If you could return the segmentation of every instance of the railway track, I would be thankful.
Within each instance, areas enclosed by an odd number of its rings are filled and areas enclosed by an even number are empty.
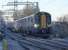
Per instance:
[[[18,42],[22,47],[27,48],[24,50],[35,50],[33,49],[38,50],[59,50],[68,49],[68,44],[67,46],[68,42],[67,40],[59,39],[61,40],[56,39],[58,40],[46,40],[42,41],[42,40],[33,39],[26,37],[21,37],[23,36],[18,34],[12,33],[12,35],[8,34],[9,37],[14,40]],[[10,31],[10,33],[11,33],[11,32]]]
[[[36,50],[37,49],[38,50],[38,49],[45,50],[46,49],[46,47],[44,47],[44,45],[43,46],[40,46],[40,43],[39,44],[35,42],[33,42],[29,40],[26,40],[25,38],[22,39],[21,38],[17,38],[17,37],[15,39],[13,37],[10,36],[10,38],[12,38],[13,40],[16,40],[22,47],[25,46],[25,48],[28,48],[30,49],[32,48]],[[50,47],[48,46],[47,47],[49,47],[50,50]],[[31,46],[30,48],[28,47]],[[51,48],[52,50],[54,50]],[[26,45],[26,46],[25,46]],[[32,47],[33,46],[33,47]]]
[[[62,43],[63,41],[62,42],[58,42],[58,41],[47,40],[48,41],[42,42],[42,41],[32,40],[32,39],[29,39],[28,41],[32,42],[33,43],[37,44],[39,46],[39,44],[41,45],[42,48],[44,47],[44,48],[50,48],[51,49],[51,48],[59,48],[60,49],[61,48],[62,49],[68,48],[68,45],[67,45],[68,43]],[[44,46],[42,46],[42,44],[44,44]],[[47,47],[44,47],[46,45]],[[40,43],[38,44],[38,43]]]
[[[60,47],[64,46],[63,47],[63,48],[67,48],[68,46],[68,40],[61,39],[51,40],[47,40],[43,39],[46,41],[41,41],[42,43],[48,42],[53,43],[60,45],[62,45]],[[39,41],[41,40],[36,39],[38,40],[34,39],[26,38],[28,40],[36,41],[41,42]],[[15,35],[19,37],[18,38],[22,38],[21,34],[20,37],[19,35]]]

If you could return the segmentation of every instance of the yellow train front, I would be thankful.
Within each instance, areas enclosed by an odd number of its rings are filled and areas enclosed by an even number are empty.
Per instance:
[[[34,23],[34,28],[33,26],[32,31],[33,35],[44,36],[48,36],[50,34],[49,31],[50,27],[49,26],[51,23],[51,15],[49,13],[45,12],[37,12],[39,13],[35,14],[34,19],[35,20]]]

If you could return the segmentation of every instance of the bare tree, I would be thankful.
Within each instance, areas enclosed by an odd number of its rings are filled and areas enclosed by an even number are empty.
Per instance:
[[[0,10],[0,16],[4,14],[5,13]]]
[[[63,15],[65,16],[59,17],[58,21],[63,22],[68,22],[68,15]]]
[[[23,10],[23,12],[24,16],[28,16],[34,13],[32,11],[32,6],[28,5],[29,6],[25,6]]]
[[[30,16],[28,15],[34,14],[40,11],[39,8],[31,6],[32,5],[29,5],[24,7],[23,12],[24,16]]]
[[[28,16],[32,14],[33,14],[32,6],[28,5],[28,8],[26,5],[23,9],[15,11],[13,15],[14,19],[18,19],[24,16]]]
[[[34,14],[40,11],[38,5],[37,7],[32,5],[29,5],[29,4],[25,6],[24,5],[23,9],[15,11],[13,16],[15,20],[16,19],[17,19],[27,16]]]

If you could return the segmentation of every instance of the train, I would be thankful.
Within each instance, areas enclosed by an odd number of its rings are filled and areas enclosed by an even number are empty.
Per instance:
[[[22,18],[14,21],[14,29],[12,31],[18,32],[22,32],[30,35],[40,36],[44,35],[42,36],[50,34],[49,33],[50,26],[51,22],[51,14],[47,12],[38,12],[38,13],[28,16]]]

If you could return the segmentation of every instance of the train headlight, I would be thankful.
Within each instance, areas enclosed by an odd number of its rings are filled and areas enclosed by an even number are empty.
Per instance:
[[[39,24],[34,24],[34,27],[37,28],[39,27]]]

